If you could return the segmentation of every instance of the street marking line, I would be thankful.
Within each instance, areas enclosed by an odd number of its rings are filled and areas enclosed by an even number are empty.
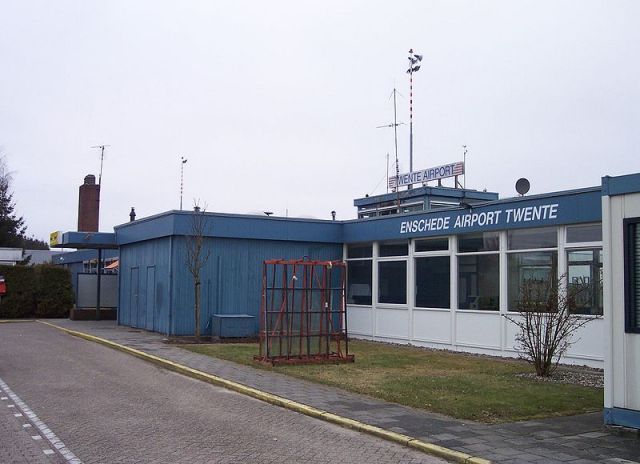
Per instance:
[[[36,320],[34,319],[2,319],[4,320],[0,320],[0,324],[3,323],[21,323],[32,322],[36,322]]]
[[[491,461],[420,440],[410,436],[394,432],[335,414],[248,386],[171,361],[100,337],[66,328],[44,321],[39,322],[52,327],[74,336],[103,345],[134,356],[178,373],[255,398],[268,403],[347,428],[368,434],[412,448],[419,451],[464,464],[491,464]]]
[[[32,435],[32,439],[37,440],[35,441],[42,440],[42,437],[39,435],[34,435],[33,437]]]
[[[64,444],[38,417],[27,405],[27,404],[18,397],[0,377],[0,388],[19,408],[26,415],[32,420],[34,424],[39,430],[48,440],[54,448],[58,449],[66,460],[74,464],[81,464],[81,462]],[[54,451],[49,449],[50,450],[43,450],[44,453],[48,455],[54,453]],[[22,428],[29,428],[33,426],[30,424],[23,424]],[[9,407],[15,407],[15,405],[9,405]]]

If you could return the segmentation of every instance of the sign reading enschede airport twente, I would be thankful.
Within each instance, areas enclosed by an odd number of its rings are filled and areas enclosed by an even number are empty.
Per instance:
[[[464,174],[464,163],[460,161],[440,166],[412,172],[401,174],[397,177],[397,182],[399,187],[406,186],[418,183],[424,183],[430,181],[456,176]],[[396,188],[396,176],[388,178],[388,184],[390,188]]]

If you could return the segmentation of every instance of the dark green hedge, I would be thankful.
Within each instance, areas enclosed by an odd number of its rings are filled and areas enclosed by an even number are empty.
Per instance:
[[[4,276],[8,292],[0,299],[0,318],[63,317],[67,317],[74,301],[74,296],[71,284],[71,275],[67,269],[45,264],[33,266],[0,266],[0,275]]]

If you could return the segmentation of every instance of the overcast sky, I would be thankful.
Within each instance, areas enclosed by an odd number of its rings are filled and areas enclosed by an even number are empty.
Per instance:
[[[78,189],[86,174],[100,172],[99,151],[89,147],[109,143],[104,161],[100,227],[105,232],[126,221],[132,205],[140,218],[179,207],[180,157],[188,158],[184,174],[184,206],[189,209],[197,198],[212,211],[243,213],[274,211],[276,215],[328,218],[335,209],[339,219],[355,218],[354,198],[385,192],[386,154],[394,158],[392,129],[375,129],[393,120],[391,92],[395,85],[400,93],[398,105],[399,145],[400,172],[408,171],[408,100],[407,51],[411,48],[425,57],[414,79],[414,170],[462,160],[462,145],[468,146],[466,187],[499,192],[501,197],[515,196],[514,183],[520,177],[530,178],[532,194],[598,185],[602,176],[640,172],[640,1],[476,1],[320,1],[316,2],[112,1],[0,1],[0,143],[11,171],[17,212],[27,220],[28,233],[44,240],[52,230],[76,230]]]

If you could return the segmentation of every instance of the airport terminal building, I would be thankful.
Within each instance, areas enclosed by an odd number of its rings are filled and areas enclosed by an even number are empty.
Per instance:
[[[563,362],[610,368],[608,382],[627,385],[626,390],[608,395],[609,422],[640,426],[640,225],[640,174],[603,178],[602,185],[582,189],[501,199],[494,193],[424,184],[392,193],[354,200],[359,218],[347,222],[214,213],[205,213],[204,249],[209,259],[202,271],[202,333],[213,333],[216,318],[231,316],[258,332],[261,295],[261,266],[265,259],[344,259],[347,263],[346,301],[348,329],[351,337],[502,356],[516,356],[515,342],[516,326],[505,317],[515,314],[525,280],[565,279],[566,285],[585,285],[589,288],[576,299],[573,312],[590,321],[579,330]],[[194,211],[171,211],[119,225],[112,236],[119,253],[118,323],[173,335],[193,334],[193,282],[186,265],[186,244]],[[91,247],[92,237],[71,231],[63,235],[61,246]]]

